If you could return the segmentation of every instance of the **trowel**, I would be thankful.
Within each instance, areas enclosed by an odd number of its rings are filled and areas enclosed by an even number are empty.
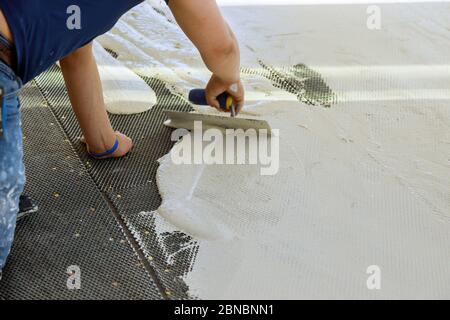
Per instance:
[[[164,124],[169,127],[174,128],[184,128],[193,131],[195,122],[201,122],[203,130],[211,128],[234,129],[241,129],[245,130],[250,129],[260,130],[265,129],[270,136],[271,132],[271,128],[267,121],[240,117],[237,117],[231,96],[226,92],[217,97],[220,105],[223,110],[231,113],[231,116],[216,115],[193,112],[164,111],[169,119]],[[208,105],[204,89],[195,89],[190,91],[189,96],[189,101],[194,104],[199,105]]]

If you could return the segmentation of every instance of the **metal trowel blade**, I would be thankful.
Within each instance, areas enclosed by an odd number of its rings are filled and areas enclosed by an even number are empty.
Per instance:
[[[194,130],[194,123],[198,121],[202,123],[203,129],[213,128],[232,129],[244,129],[242,130],[252,129],[259,130],[266,129],[269,135],[271,134],[271,128],[268,122],[263,120],[243,118],[198,113],[194,113],[171,111],[166,110],[164,112],[169,119],[164,124],[169,127],[174,128],[184,128],[190,130]]]

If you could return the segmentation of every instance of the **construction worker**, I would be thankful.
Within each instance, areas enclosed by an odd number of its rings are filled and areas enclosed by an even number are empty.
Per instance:
[[[23,161],[20,103],[18,96],[21,87],[59,60],[70,100],[82,131],[88,152],[94,157],[100,159],[125,156],[134,145],[131,139],[112,128],[104,104],[101,82],[92,49],[92,40],[110,30],[122,15],[144,0],[57,0],[53,1],[41,0],[0,0],[0,81],[1,99],[0,166],[0,271],[4,268],[13,241],[20,198],[25,182],[25,172]],[[227,91],[232,97],[238,113],[242,107],[244,100],[244,91],[240,78],[240,55],[237,40],[222,16],[216,2],[211,0],[165,0],[181,28],[198,49],[206,65],[212,73],[206,92],[208,102],[212,107],[220,108],[216,97]]]

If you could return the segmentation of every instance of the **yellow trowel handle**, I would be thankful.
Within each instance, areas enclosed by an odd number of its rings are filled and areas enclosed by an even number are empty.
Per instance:
[[[206,98],[205,90],[203,89],[194,89],[190,91],[189,96],[189,101],[194,104],[199,105],[208,105]],[[233,100],[231,96],[226,92],[225,92],[220,95],[217,98],[221,108],[227,111],[232,111],[233,107]]]

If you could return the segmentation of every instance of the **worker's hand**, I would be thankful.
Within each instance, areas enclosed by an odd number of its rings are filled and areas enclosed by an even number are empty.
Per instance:
[[[124,156],[128,154],[132,148],[133,147],[133,143],[131,139],[118,131],[116,131],[115,134],[119,141],[119,145],[116,151],[112,154],[101,158],[96,158],[98,159],[119,158]],[[81,142],[86,144],[86,145],[88,152],[91,152],[91,150],[84,137],[82,136],[80,139]],[[96,154],[100,154],[105,152],[108,150],[104,149],[106,150],[98,150],[92,151]]]
[[[210,80],[206,88],[206,99],[209,105],[221,111],[225,111],[219,107],[220,105],[217,99],[218,96],[225,92],[229,93],[233,99],[233,102],[236,109],[237,114],[241,111],[244,105],[245,97],[245,93],[243,85],[241,81],[237,83],[233,84],[226,83],[221,80],[217,76],[213,75]]]

